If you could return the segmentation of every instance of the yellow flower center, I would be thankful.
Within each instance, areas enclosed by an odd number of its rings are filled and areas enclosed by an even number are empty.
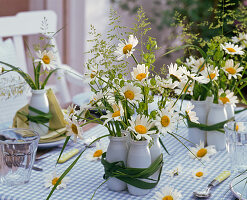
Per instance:
[[[170,118],[167,116],[165,115],[161,118],[161,122],[162,126],[167,127],[170,123]]]
[[[161,199],[164,200],[173,200],[173,197],[170,195],[166,195],[168,196],[165,196]]]
[[[72,124],[71,127],[72,132],[77,135],[78,135],[78,129],[76,125],[74,124]]]
[[[203,172],[197,172],[195,175],[198,177],[202,177],[203,176]]]
[[[60,177],[56,177],[52,179],[52,185],[55,185],[57,182],[59,178]],[[59,186],[61,184],[61,180],[58,184]]]
[[[207,153],[207,149],[203,148],[202,147],[199,151],[198,149],[197,156],[198,157],[204,157]]]
[[[234,67],[230,67],[225,70],[230,74],[236,74],[236,69],[232,68]]]
[[[127,99],[133,100],[135,95],[134,96],[134,92],[130,90],[127,90],[124,94]]]
[[[50,59],[49,56],[45,55],[44,55],[42,59],[42,60],[45,64],[49,64],[50,63]]]
[[[120,111],[117,111],[113,113],[112,116],[113,118],[116,117],[120,116]]]
[[[215,77],[217,75],[214,73],[212,73],[208,75],[208,79],[209,77],[212,81]]]
[[[239,125],[236,125],[236,128],[235,128],[237,132],[239,129]]]
[[[146,74],[145,73],[141,73],[137,75],[136,78],[137,79],[140,81],[145,78],[146,78]]]
[[[131,51],[132,47],[132,44],[128,44],[124,46],[123,50],[123,54],[126,54]]]
[[[230,52],[236,52],[236,50],[232,48],[225,48]]]
[[[227,102],[231,102],[230,101],[228,97],[219,97],[219,99],[223,102],[221,103],[226,104]]]
[[[136,133],[137,131],[139,134],[143,134],[147,133],[147,128],[144,126],[142,125],[139,125],[135,126]]]
[[[96,75],[96,71],[92,71],[92,74],[91,72],[90,76],[92,80]]]
[[[102,150],[98,150],[94,152],[93,157],[100,157],[103,153],[103,151]]]

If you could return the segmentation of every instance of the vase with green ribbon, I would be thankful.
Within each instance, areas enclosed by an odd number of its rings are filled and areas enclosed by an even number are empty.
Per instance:
[[[122,161],[126,167],[127,156],[128,152],[128,147],[127,143],[128,137],[127,135],[123,135],[122,137],[118,137],[110,136],[109,138],[110,142],[107,149],[106,158],[107,162],[111,163],[116,162]],[[110,177],[107,183],[109,189],[115,191],[121,191],[126,189],[127,188],[127,184],[124,182],[114,177]]]
[[[198,118],[199,118],[198,121],[200,124],[207,124],[207,114],[208,116],[210,102],[206,100],[207,101],[197,101],[193,100],[191,101],[194,106],[194,111],[195,111]],[[193,142],[190,144],[200,144],[200,142],[204,142],[206,145],[206,132],[205,130],[201,130],[197,128],[189,126],[188,132],[189,140],[189,141]]]
[[[161,154],[161,145],[159,140],[160,138],[160,134],[153,134],[151,135],[150,135],[152,139],[151,147],[150,147],[151,163],[155,162],[155,161]],[[160,169],[154,173],[151,177],[153,179],[157,180],[161,169]]]
[[[46,94],[46,90],[42,89],[43,90],[33,90],[31,91],[32,93],[31,99],[29,105],[29,115],[32,116],[37,116],[41,114],[35,110],[36,109],[44,113],[49,113],[49,104],[48,99]],[[33,120],[29,120],[29,128],[33,130],[38,132],[40,136],[46,135],[48,133],[49,129],[49,119],[46,120],[41,122],[40,122]],[[32,109],[33,107],[34,109]]]
[[[222,122],[227,121],[227,114],[225,108],[225,106],[221,104],[216,104],[212,103],[210,108],[208,116],[207,123],[209,125],[213,125]],[[219,131],[213,130],[207,132],[207,144],[210,145],[215,145],[216,150],[223,150],[225,149],[226,139],[224,131]]]
[[[151,157],[150,150],[148,146],[149,142],[146,140],[141,141],[131,140],[130,144],[130,148],[128,153],[127,162],[127,167],[130,168],[148,168],[151,164]],[[142,189],[129,184],[127,184],[128,190],[130,194],[139,196],[148,194],[150,191],[150,189]]]

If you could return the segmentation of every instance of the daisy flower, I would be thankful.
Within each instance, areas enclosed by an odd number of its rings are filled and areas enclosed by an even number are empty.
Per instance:
[[[74,116],[75,113],[76,115],[76,105],[72,104],[71,105],[70,104],[64,112],[64,116],[65,120],[69,119],[73,116]]]
[[[52,173],[45,176],[46,180],[45,178],[45,182],[44,184],[46,188],[52,188],[57,182],[60,176],[58,176],[56,171],[55,169]],[[66,188],[66,185],[69,181],[70,180],[69,177],[64,177],[61,181],[57,186],[56,189],[65,188]]]
[[[196,179],[202,179],[207,176],[207,170],[206,170],[202,168],[200,168],[192,170],[192,176]]]
[[[98,71],[97,67],[92,66],[92,67],[89,68],[91,69],[87,69],[87,73],[86,71],[84,75],[87,82],[91,82],[91,81],[95,80],[98,73]]]
[[[203,160],[201,161],[206,161],[206,162],[210,160],[210,156],[214,155],[216,153],[215,146],[211,145],[206,147],[204,147],[204,143],[200,141],[200,145],[197,144],[196,147],[191,147],[189,154],[190,156],[191,157],[195,159],[196,159],[197,156],[197,158]]]
[[[199,123],[198,120],[199,119],[196,115],[196,112],[195,111],[191,111],[193,110],[195,106],[193,104],[189,103],[188,105],[187,103],[187,106],[185,110],[186,115],[189,117],[189,120],[195,123]]]
[[[136,119],[134,120],[133,116],[132,118],[131,116],[131,120],[129,120],[130,125],[129,130],[134,132],[135,134],[136,139],[140,140],[140,139],[144,138],[149,141],[149,140],[153,139],[148,135],[155,133],[157,131],[153,130],[153,131],[150,130],[153,126],[154,125],[152,121],[150,121],[148,117],[140,115],[137,115]]]
[[[239,55],[243,55],[244,53],[243,48],[238,46],[239,45],[235,45],[230,42],[229,43],[225,43],[223,46],[221,43],[221,46],[227,54],[235,55],[235,54]]]
[[[204,71],[206,67],[207,64],[206,63],[203,57],[201,58],[200,58],[194,61],[195,62],[191,65],[192,69],[191,70],[196,73],[199,71],[200,72]]]
[[[179,116],[177,111],[177,113],[173,110],[169,110],[169,108],[164,108],[160,110],[159,109],[156,119],[155,124],[158,129],[161,133],[166,134],[167,132],[171,132],[175,129],[177,121],[179,120]]]
[[[141,88],[133,85],[129,83],[126,83],[124,87],[122,88],[121,89],[122,92],[125,98],[132,103],[136,103],[134,102],[141,100],[143,96],[141,93]]]
[[[172,89],[172,90],[179,86],[179,82],[177,81],[173,82],[171,78],[167,78],[169,79],[163,79],[158,83],[160,87],[168,89]]]
[[[237,36],[232,37],[232,39],[233,43],[237,43],[243,41],[247,41],[247,34],[243,33],[239,33],[239,34],[238,38]]]
[[[113,119],[119,121],[121,121],[121,117],[124,116],[124,110],[121,103],[117,104],[115,102],[112,106],[113,110],[113,112],[109,111],[107,111],[107,115],[100,116],[102,117],[100,118],[106,119],[103,125],[104,125],[108,122]]]
[[[224,104],[228,103],[233,105],[235,107],[236,105],[234,104],[238,103],[238,101],[237,96],[234,96],[234,93],[229,90],[226,90],[225,93],[223,89],[219,89],[218,95],[219,97],[219,102],[220,104]]]
[[[96,143],[96,147],[92,149],[88,150],[87,154],[85,156],[87,160],[92,161],[96,161],[101,159],[102,155],[106,150],[106,148],[102,143],[98,142]]]
[[[85,104],[83,105],[81,105],[79,109],[80,110],[77,110],[75,111],[78,116],[79,116],[78,119],[80,121],[84,121],[84,120],[80,118],[85,118],[85,116],[87,112],[90,107],[89,105]]]
[[[188,57],[190,58],[186,58],[186,60],[185,64],[190,67],[192,67],[192,65],[195,65],[196,59],[192,56]]]
[[[161,189],[161,191],[156,192],[154,198],[157,200],[178,200],[182,199],[182,196],[181,191],[180,193],[177,189],[173,189],[175,188],[169,186],[165,186],[165,187]]]
[[[219,75],[219,72],[218,67],[213,68],[215,67],[211,65],[207,65],[207,69],[206,69],[203,71],[201,73],[207,81],[206,81],[207,83],[211,81],[217,80]]]
[[[168,76],[176,80],[177,81],[181,82],[185,77],[183,71],[181,67],[178,67],[178,66],[175,62],[174,66],[171,62],[170,66],[168,66],[169,73]]]
[[[83,139],[82,135],[83,131],[82,126],[81,128],[75,116],[74,116],[72,117],[70,118],[72,119],[67,119],[67,123],[69,124],[66,125],[67,131],[66,135],[69,136],[73,135],[74,139],[74,142],[78,141],[77,140],[77,138]]]
[[[181,164],[178,165],[178,166],[173,169],[169,170],[164,173],[168,174],[172,179],[174,176],[177,176],[182,173],[183,168]]]
[[[240,63],[237,63],[236,65],[236,62],[234,67],[234,61],[232,59],[228,59],[225,63],[225,67],[224,65],[223,69],[228,76],[229,81],[232,77],[236,79],[237,79],[237,76],[241,76],[239,77],[243,76],[238,72],[240,72],[245,68],[243,67],[239,67],[240,65]]]
[[[183,92],[184,95],[186,91],[186,95],[187,94],[193,95],[194,82],[189,81],[189,83],[187,78],[185,79],[181,82],[179,83],[178,88],[175,89],[175,93],[178,95],[179,95]]]
[[[115,52],[114,52],[117,57],[117,60],[121,60],[126,56],[127,58],[132,55],[134,51],[134,47],[138,44],[138,41],[136,37],[132,35],[130,35],[127,43],[126,39],[124,42],[120,42],[118,45],[118,46]]]
[[[147,79],[149,74],[148,70],[148,66],[145,66],[145,64],[138,64],[136,68],[134,66],[133,71],[132,73],[131,71],[131,74],[133,78],[133,79],[137,80],[142,81]]]
[[[245,127],[243,122],[236,122],[235,129],[237,132],[242,132],[246,130],[246,127]]]
[[[84,145],[87,147],[94,147],[96,145],[94,143],[92,144],[91,143],[95,140],[98,138],[94,136],[90,137],[89,137],[83,140]],[[91,146],[89,146],[90,144],[91,144]]]
[[[43,66],[43,70],[46,70],[47,68],[48,71],[52,69],[55,69],[57,64],[56,61],[57,61],[55,56],[52,51],[46,51],[45,49],[42,53],[40,50],[36,53],[38,57],[38,59],[35,59],[34,63],[35,62],[41,62],[42,66]]]
[[[91,98],[91,99],[89,103],[92,107],[93,106],[96,104],[98,105],[103,104],[99,101],[103,98],[104,98],[104,97],[103,93],[99,92],[98,93],[93,95]]]

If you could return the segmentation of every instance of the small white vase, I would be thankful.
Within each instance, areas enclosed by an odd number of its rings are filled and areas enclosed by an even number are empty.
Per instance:
[[[211,104],[210,110],[209,111],[207,123],[208,125],[212,125],[227,120],[227,114],[225,108],[225,106],[220,104]],[[208,131],[207,136],[207,144],[210,145],[215,145],[216,150],[224,150],[225,148],[226,138],[224,133],[217,131]]]
[[[210,104],[210,102],[208,101],[197,101],[191,100],[191,103],[195,106],[193,110],[194,111],[196,112],[196,116],[199,118],[198,122],[202,124],[207,124],[207,118],[209,110]],[[195,144],[200,144],[200,141],[206,143],[206,131],[201,130],[197,128],[190,128],[188,129],[189,141],[190,141]],[[191,145],[193,145],[192,143]]]
[[[148,142],[147,140],[143,141],[136,141],[132,140],[130,144],[130,148],[128,153],[127,162],[127,167],[132,168],[148,168],[151,164],[151,156],[150,151],[148,146]],[[149,193],[150,191],[150,189],[143,189],[135,187],[129,184],[127,184],[128,190],[130,194],[138,196],[145,195]]]
[[[32,94],[31,99],[29,104],[30,106],[39,110],[45,113],[48,113],[49,111],[49,104],[48,99],[46,94],[46,90],[32,90],[31,92]],[[49,129],[49,123],[45,123],[45,125],[36,123],[34,122],[29,121],[29,128],[33,130],[38,132],[40,136],[46,135],[48,133]],[[37,113],[30,111],[29,110],[29,114],[32,116],[34,116],[38,115]]]
[[[123,161],[125,165],[126,167],[126,165],[128,150],[127,142],[128,136],[126,135],[127,136],[120,137],[116,137],[110,136],[109,138],[110,142],[108,148],[107,147],[106,160],[111,163],[113,162],[122,161]],[[115,191],[121,191],[126,189],[127,188],[127,184],[124,182],[114,177],[110,177],[107,183],[109,189]]]
[[[151,163],[153,163],[161,154],[161,145],[159,140],[160,134],[154,134],[150,135],[153,140],[153,143],[151,147],[150,147]],[[153,178],[151,179],[157,180],[159,176],[160,171],[161,169],[157,170],[150,178]]]
[[[234,120],[235,118],[235,112],[233,104],[229,104],[228,102],[225,106],[226,111],[227,115],[227,120],[231,120],[230,119]]]

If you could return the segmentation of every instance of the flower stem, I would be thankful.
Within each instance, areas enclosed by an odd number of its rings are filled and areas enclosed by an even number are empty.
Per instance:
[[[131,54],[132,57],[137,65],[139,64],[137,60],[133,54]]]

